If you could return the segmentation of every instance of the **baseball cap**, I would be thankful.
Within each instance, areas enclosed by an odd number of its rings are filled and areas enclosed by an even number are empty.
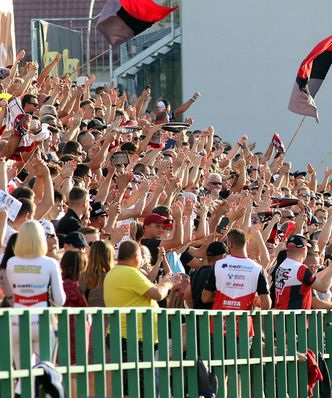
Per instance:
[[[289,248],[302,248],[308,246],[306,247],[311,247],[311,245],[310,245],[305,237],[301,235],[292,235],[287,241],[286,247]]]
[[[42,226],[44,230],[46,235],[56,235],[55,229],[53,224],[49,220],[43,219],[42,219],[38,221]]]
[[[81,248],[88,247],[88,245],[86,241],[85,236],[81,233],[77,231],[75,231],[67,234],[64,240],[65,245],[66,244],[70,244],[76,248]]]
[[[296,178],[299,176],[304,176],[304,177],[308,174],[304,171],[295,171],[293,175],[294,175],[295,179]]]
[[[158,214],[153,213],[145,217],[144,221],[144,225],[157,224],[162,224],[164,223],[168,220],[167,217],[162,216]]]
[[[102,202],[96,202],[91,205],[90,218],[94,218],[96,217],[103,216],[107,215],[107,213],[104,206]]]
[[[158,101],[156,105],[159,110],[166,109],[165,103],[162,101]]]
[[[222,255],[228,252],[226,244],[222,242],[217,241],[209,244],[209,245],[207,248],[206,255],[209,257],[215,257],[221,255]]]
[[[86,83],[88,79],[87,77],[83,75],[84,76],[79,76],[77,79],[76,84],[77,86],[81,86],[85,84],[86,84]]]
[[[95,129],[102,130],[108,127],[107,126],[107,125],[103,123],[98,119],[95,118],[90,121],[89,120],[88,126],[87,124],[88,129]]]
[[[0,80],[2,80],[9,76],[10,74],[10,70],[9,68],[1,67],[0,68]]]

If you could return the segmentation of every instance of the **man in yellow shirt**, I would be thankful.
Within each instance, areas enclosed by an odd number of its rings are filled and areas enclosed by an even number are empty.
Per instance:
[[[166,276],[156,285],[149,281],[145,275],[140,271],[142,260],[141,249],[136,241],[128,240],[121,243],[118,253],[118,265],[114,266],[107,274],[104,281],[104,301],[106,307],[149,307],[153,308],[158,307],[157,301],[164,299],[172,287],[179,282],[179,276]],[[122,348],[123,362],[127,362],[127,337],[126,316],[122,314],[121,321]],[[137,332],[139,352],[139,360],[143,361],[142,324],[142,316],[139,315],[137,321]],[[124,395],[128,394],[127,372],[124,372]],[[154,339],[157,343],[157,320],[155,316],[154,321]],[[140,371],[140,382],[141,396],[144,396],[143,387],[143,376]],[[109,334],[106,339],[106,343],[109,347]]]

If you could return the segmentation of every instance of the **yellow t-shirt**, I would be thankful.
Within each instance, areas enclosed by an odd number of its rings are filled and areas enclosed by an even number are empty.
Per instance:
[[[104,301],[106,307],[113,307],[117,308],[122,307],[149,307],[153,308],[158,307],[158,303],[154,300],[144,296],[145,293],[155,285],[146,278],[139,270],[130,266],[120,265],[115,265],[107,274],[104,281]],[[126,315],[121,315],[121,333],[123,338],[127,338]],[[137,322],[138,339],[142,341],[142,315],[138,313]],[[155,314],[154,319],[154,340],[157,341],[157,317]]]

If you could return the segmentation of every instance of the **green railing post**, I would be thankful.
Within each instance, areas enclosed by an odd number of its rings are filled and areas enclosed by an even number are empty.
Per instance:
[[[286,340],[285,336],[286,332],[285,327],[285,316],[284,312],[279,311],[276,316],[276,354],[278,358],[277,367],[277,398],[283,398],[287,397],[287,373],[286,350]]]
[[[39,332],[40,356],[40,360],[43,361],[51,361],[52,363],[52,357],[53,351],[51,348],[51,316],[52,316],[49,310],[45,309],[41,315],[39,317]]]
[[[170,394],[170,379],[169,354],[169,336],[168,317],[168,313],[164,309],[158,316],[158,360],[166,363],[166,366],[159,369],[159,389],[161,397],[168,397]]]
[[[76,362],[77,365],[83,366],[83,372],[77,373],[77,395],[80,397],[89,396],[89,375],[87,365],[88,367],[88,344],[87,325],[87,321],[86,312],[83,308],[75,318],[75,328]]]
[[[140,397],[140,385],[139,362],[138,346],[137,321],[137,314],[136,310],[132,309],[129,313],[126,318],[127,326],[127,363],[132,363],[135,365],[127,371],[128,377],[128,395],[134,397]]]
[[[70,346],[69,318],[69,310],[65,307],[58,316],[58,340],[57,344],[58,346],[58,365],[65,367],[66,370],[63,376],[63,382],[67,397],[71,397],[71,369]]]
[[[154,314],[150,308],[143,314],[143,361],[149,363],[150,363],[150,367],[144,370],[144,397],[155,398],[156,394],[155,385],[155,373],[154,360],[155,356],[154,345],[155,347],[154,340],[155,339],[154,332]]]
[[[112,397],[123,397],[123,387],[122,350],[121,332],[120,325],[120,314],[119,310],[114,310],[110,315],[109,321],[110,327],[110,336],[109,340],[110,344],[110,355],[111,363],[118,364],[120,368],[112,371]]]
[[[309,318],[308,339],[308,348],[310,348],[314,353],[316,357],[317,362],[318,360],[318,341],[317,320],[317,311],[311,311],[308,317]],[[314,389],[313,398],[319,398],[319,394],[318,383],[316,383],[316,385]]]
[[[225,318],[222,313],[223,312],[219,311],[214,317],[214,333],[212,337],[213,341],[213,351],[212,355],[215,360],[221,360],[222,362],[221,366],[215,366],[213,369],[218,379],[218,384],[219,388],[218,391],[217,398],[224,398],[226,395],[226,374],[225,357],[226,359],[225,352],[225,333],[224,335],[225,329]]]
[[[261,311],[256,311],[253,318],[255,334],[253,341],[252,351],[253,357],[259,359],[259,363],[253,365],[252,369],[253,371],[253,379],[254,397],[264,397],[264,383],[263,360],[263,354],[262,323]]]
[[[288,362],[287,366],[288,374],[288,380],[293,382],[288,382],[288,392],[290,398],[298,398],[298,383],[297,360],[297,356],[296,327],[296,323],[295,312],[291,312],[291,313],[287,315],[286,321],[287,339],[287,355],[295,358]]]
[[[184,393],[183,363],[182,365],[183,359],[182,334],[182,329],[181,314],[178,310],[171,318],[171,326],[172,348],[172,361],[178,361],[178,366],[172,368],[172,380],[173,394],[174,398],[183,398]]]
[[[32,347],[33,345],[31,333],[31,319],[29,310],[25,310],[19,318],[19,334],[20,356],[20,369],[28,370],[28,376],[20,378],[21,382],[21,390],[22,398],[33,398],[34,396],[33,379],[31,374],[32,366],[32,354],[33,350]]]
[[[0,372],[8,372],[8,378],[0,378],[0,397],[13,397],[13,366],[12,343],[12,332],[10,310],[1,310],[0,317]]]
[[[226,351],[227,359],[232,359],[235,363],[231,365],[228,365],[227,370],[228,380],[227,384],[228,396],[230,398],[238,398],[238,378],[237,369],[238,371],[237,362],[237,347],[236,324],[236,316],[234,311],[226,316]]]
[[[102,370],[94,372],[94,377],[95,395],[102,397],[106,396],[106,378],[105,363],[106,359],[105,350],[106,350],[105,343],[105,336],[104,329],[105,331],[104,320],[104,312],[100,309],[93,315],[92,326],[92,344],[93,364],[102,364]]]
[[[246,364],[239,365],[240,373],[241,387],[241,391],[246,391],[246,397],[250,398],[251,396],[250,368],[250,359],[249,340],[248,317],[248,313],[244,312],[239,317],[238,325],[239,335],[239,348],[240,352],[238,358],[246,360]]]
[[[186,317],[186,360],[194,361],[195,365],[185,368],[185,375],[187,382],[188,390],[188,394],[189,398],[196,398],[198,395],[197,370],[196,362],[197,360],[197,347],[196,330],[197,332],[196,316],[195,312],[191,311]]]
[[[328,311],[327,312],[324,317],[324,334],[325,334],[324,338],[325,348],[325,352],[328,356],[328,358],[326,358],[326,362],[329,369],[330,373],[332,373],[332,310]]]
[[[264,324],[265,342],[264,349],[266,357],[271,358],[271,362],[267,362],[265,365],[265,389],[266,397],[271,398],[276,398],[276,373],[275,354],[274,331],[274,316],[272,311],[269,311],[264,317]]]
[[[298,352],[302,354],[306,354],[307,350],[307,313],[303,309],[297,316],[297,338],[298,336],[297,348]],[[308,394],[308,390],[307,386],[308,382],[308,378],[307,361],[298,361],[298,370],[299,392],[299,398],[307,398]]]

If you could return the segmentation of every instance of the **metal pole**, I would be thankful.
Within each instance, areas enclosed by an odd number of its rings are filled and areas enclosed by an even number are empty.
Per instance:
[[[90,0],[90,6],[89,10],[87,34],[86,43],[86,57],[87,63],[90,59],[90,38],[92,18],[93,10],[95,2],[95,0]],[[87,66],[87,73],[90,74],[90,63],[88,63]]]
[[[110,46],[109,57],[109,81],[112,82],[113,74],[113,59],[112,46]]]

